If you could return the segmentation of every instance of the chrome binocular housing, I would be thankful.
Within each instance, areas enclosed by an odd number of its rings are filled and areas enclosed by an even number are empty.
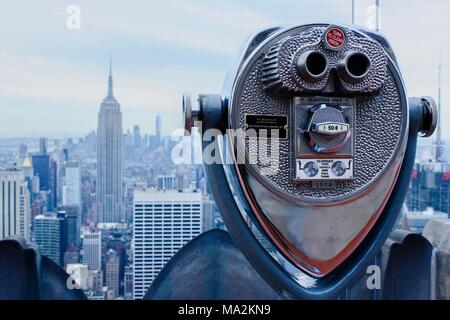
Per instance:
[[[202,133],[215,128],[220,163],[207,164],[206,169],[210,185],[229,232],[248,259],[269,283],[286,297],[303,298],[319,297],[328,299],[342,291],[368,263],[381,247],[397,221],[412,171],[417,136],[431,136],[437,124],[436,104],[431,97],[409,98],[393,51],[384,35],[352,26],[321,24],[311,24],[266,29],[250,37],[239,54],[236,64],[227,76],[222,94],[200,95],[194,106],[188,94],[183,97],[184,124],[188,134],[196,122],[202,122]]]

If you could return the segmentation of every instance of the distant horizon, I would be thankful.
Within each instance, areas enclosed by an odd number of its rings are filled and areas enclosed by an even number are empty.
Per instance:
[[[187,90],[194,96],[199,93],[220,93],[225,76],[242,43],[252,32],[275,25],[301,24],[320,21],[347,24],[351,22],[351,0],[334,0],[300,1],[280,0],[275,6],[272,1],[260,0],[239,1],[233,0],[212,5],[205,1],[173,0],[149,4],[140,0],[132,6],[125,2],[112,5],[104,1],[75,1],[80,10],[80,29],[70,29],[67,25],[69,1],[42,1],[28,3],[25,11],[21,2],[5,2],[0,13],[0,36],[2,40],[0,47],[0,129],[2,136],[55,135],[81,135],[97,128],[97,117],[101,101],[106,95],[109,58],[112,53],[115,93],[123,114],[123,128],[130,128],[137,123],[143,132],[151,132],[155,129],[154,118],[159,113],[163,118],[162,133],[167,135],[182,125],[181,96]],[[381,30],[387,37],[395,50],[410,96],[428,95],[437,98],[439,52],[442,48],[442,119],[447,120],[450,116],[450,77],[447,72],[450,68],[450,40],[446,33],[450,26],[447,16],[450,9],[450,2],[441,0],[432,2],[399,0],[381,2]],[[367,10],[372,1],[358,1],[356,23],[363,26],[368,22]],[[399,16],[408,17],[421,16],[410,23],[399,23]],[[443,136],[450,137],[450,127],[442,126]],[[425,7],[428,14],[422,14]]]
[[[59,139],[67,137],[68,138],[83,138],[91,132],[96,132],[97,130],[96,129],[83,133],[64,133],[60,132],[46,133],[38,133],[40,132],[34,133],[0,133],[0,139],[29,138],[38,139],[43,137],[53,139]],[[151,132],[147,132],[140,130],[141,136],[146,134],[150,136],[155,134]],[[132,134],[132,127],[131,127],[122,132],[125,134],[129,129]],[[162,137],[166,137],[171,135],[162,134]]]

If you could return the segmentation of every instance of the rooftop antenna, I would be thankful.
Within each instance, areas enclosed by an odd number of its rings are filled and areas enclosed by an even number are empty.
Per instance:
[[[376,31],[379,32],[381,27],[381,8],[380,4],[381,0],[376,0]]]
[[[352,23],[354,26],[355,22],[355,14],[356,4],[356,0],[352,0]]]
[[[110,54],[109,64],[109,68],[108,85],[108,90],[107,97],[109,98],[113,98],[113,84],[112,67],[112,55]]]
[[[435,161],[438,162],[442,162],[443,150],[443,145],[441,129],[441,113],[442,107],[441,103],[442,103],[441,97],[442,87],[442,48],[440,48],[439,53],[438,77],[438,101],[437,105],[438,109],[438,121],[436,135],[436,140]]]
[[[381,0],[375,0],[375,29],[378,33],[381,29]],[[355,24],[356,20],[356,11],[357,7],[356,6],[356,0],[352,0],[352,24]]]

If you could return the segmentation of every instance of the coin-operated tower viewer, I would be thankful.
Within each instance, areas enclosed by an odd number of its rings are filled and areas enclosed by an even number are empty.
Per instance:
[[[412,173],[418,136],[430,137],[437,126],[436,104],[431,97],[408,98],[395,55],[384,35],[355,27],[324,24],[310,24],[264,30],[248,38],[226,80],[222,94],[202,94],[193,102],[187,94],[183,97],[184,122],[187,133],[196,125],[203,135],[204,160],[208,181],[228,232],[212,230],[191,241],[172,258],[153,282],[143,299],[275,299],[279,298],[310,299],[347,298],[368,266],[387,256],[387,263],[383,263],[383,298],[427,298],[432,290],[430,271],[432,252],[424,239],[419,236],[407,246],[407,238],[395,231]],[[85,299],[83,292],[68,285],[70,278],[60,267],[21,240],[0,240],[0,299]],[[396,243],[396,250],[385,251]]]
[[[236,244],[253,266],[276,291],[290,298],[332,298],[341,294],[364,269],[379,251],[398,221],[413,167],[418,136],[430,136],[436,127],[437,119],[436,103],[431,97],[408,98],[397,60],[389,43],[383,35],[354,27],[324,24],[311,24],[264,30],[249,38],[227,78],[222,94],[201,94],[195,103],[187,94],[183,99],[185,128],[189,133],[197,125],[204,134],[210,129],[219,129],[216,158],[220,156],[220,163],[205,164],[208,180],[228,230]]]

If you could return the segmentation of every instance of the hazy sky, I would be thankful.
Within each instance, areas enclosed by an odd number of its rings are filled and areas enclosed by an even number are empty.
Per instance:
[[[0,135],[83,134],[96,128],[99,106],[106,93],[109,54],[113,55],[114,92],[122,108],[125,130],[139,123],[143,132],[154,132],[154,115],[162,114],[164,134],[168,134],[181,123],[181,95],[183,91],[210,93],[220,92],[224,77],[238,48],[250,33],[263,27],[280,24],[320,22],[351,23],[351,0],[285,0],[271,1],[259,0],[197,1],[185,0],[143,1],[80,0],[62,1],[28,1],[2,1],[0,13]],[[443,124],[450,120],[450,73],[450,36],[450,1],[446,0],[382,0],[382,30],[389,38],[397,54],[410,95],[437,95],[437,66],[440,46],[443,53]],[[77,5],[81,10],[81,29],[71,31],[66,25],[68,15],[66,11],[69,5]],[[366,5],[372,1],[360,1],[357,23],[365,24]],[[444,126],[444,137],[450,137],[450,126]]]

